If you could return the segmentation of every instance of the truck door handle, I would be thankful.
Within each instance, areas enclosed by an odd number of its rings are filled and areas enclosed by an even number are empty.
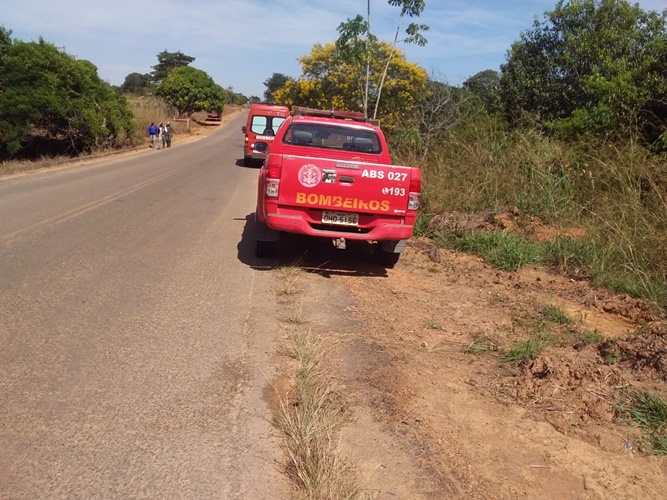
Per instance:
[[[338,177],[339,182],[349,183],[353,183],[354,182],[354,178],[355,177],[342,175]]]

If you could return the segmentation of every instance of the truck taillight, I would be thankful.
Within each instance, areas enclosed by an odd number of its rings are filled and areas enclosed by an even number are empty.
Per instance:
[[[281,173],[281,167],[278,165],[272,164],[274,165],[269,165],[267,171],[267,179],[280,179]]]
[[[420,171],[417,169],[413,169],[411,175],[409,189],[408,210],[418,210],[420,203],[421,179]]]
[[[279,194],[279,188],[281,172],[281,165],[275,163],[267,165],[266,194],[269,197],[277,198]],[[267,164],[271,159],[273,158],[267,158]]]
[[[420,194],[411,192],[409,194],[408,206],[408,210],[412,210],[414,211],[418,210],[420,203]]]
[[[279,180],[273,179],[267,179],[266,188],[266,194],[268,197],[272,197],[277,198],[279,193]]]

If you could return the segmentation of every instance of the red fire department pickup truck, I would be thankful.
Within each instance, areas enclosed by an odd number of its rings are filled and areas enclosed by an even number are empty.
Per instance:
[[[269,148],[267,157],[259,172],[258,197],[256,215],[256,256],[261,257],[273,256],[281,231],[332,239],[336,248],[345,248],[345,240],[365,240],[373,243],[374,254],[379,262],[387,266],[394,266],[406,245],[406,240],[412,236],[420,200],[421,174],[419,168],[392,165],[385,138],[379,126],[367,122],[363,113],[295,108],[295,114],[281,126]]]

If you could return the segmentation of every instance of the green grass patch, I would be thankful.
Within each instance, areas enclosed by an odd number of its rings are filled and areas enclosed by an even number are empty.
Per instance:
[[[599,248],[588,240],[579,238],[575,239],[567,237],[558,237],[552,240],[549,240],[541,244],[543,249],[542,253],[545,264],[556,268],[568,276],[579,279],[587,279],[591,277],[593,270],[599,267],[599,262],[601,258],[601,252]]]
[[[513,362],[531,359],[533,359],[539,354],[546,350],[554,344],[554,340],[552,336],[547,334],[537,334],[526,340],[515,340],[508,351],[502,356],[502,360],[506,362]]]
[[[413,229],[414,236],[419,237],[428,235],[428,228],[433,215],[427,214],[423,212],[419,212]]]
[[[572,318],[562,309],[560,307],[553,305],[547,305],[542,311],[542,317],[547,320],[556,323],[565,325],[573,322]]]
[[[599,343],[605,340],[605,337],[596,330],[591,331],[587,331],[579,332],[575,335],[576,342],[584,343],[584,345],[591,345]]]
[[[542,253],[540,246],[525,239],[502,231],[504,232],[465,232],[455,245],[457,250],[473,253],[478,255],[501,270],[515,271],[528,264],[539,264],[543,262]]]
[[[631,393],[627,395],[627,400],[625,403],[616,405],[616,409],[617,413],[624,417],[635,427],[641,429],[643,433],[642,438],[643,443],[651,453],[659,455],[667,455],[667,401],[654,391],[648,390],[643,390]]]

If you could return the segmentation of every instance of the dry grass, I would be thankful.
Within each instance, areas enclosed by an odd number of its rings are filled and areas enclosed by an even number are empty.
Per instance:
[[[418,159],[418,151],[404,145],[393,154],[400,163],[413,162],[422,167],[423,183],[423,214],[437,214],[454,211],[480,213],[504,211],[508,206],[518,206],[525,217],[539,216],[545,223],[563,227],[583,228],[588,236],[586,242],[568,243],[561,256],[564,263],[573,262],[585,269],[595,285],[608,287],[612,290],[651,300],[667,309],[667,210],[667,166],[665,159],[654,155],[636,144],[582,143],[573,144],[557,141],[530,130],[508,131],[499,120],[480,118],[452,130],[440,143],[425,162]]]
[[[285,322],[291,325],[286,342],[285,353],[292,361],[293,370],[289,375],[292,387],[289,393],[279,396],[280,404],[273,423],[281,436],[281,444],[286,456],[285,473],[298,489],[298,498],[306,500],[352,500],[362,498],[362,491],[358,484],[355,468],[342,454],[340,444],[340,433],[346,417],[346,409],[342,390],[323,364],[326,350],[321,339],[309,328],[298,328],[308,322],[301,312],[301,307],[297,305],[295,296],[300,293],[298,282],[301,270],[295,266],[288,266],[277,269],[282,284],[277,292],[291,308]]]
[[[354,499],[361,498],[361,490],[357,483],[356,473],[351,463],[342,456],[340,445],[340,432],[345,420],[345,406],[340,389],[321,364],[325,351],[311,331],[294,333],[290,336],[288,348],[291,357],[296,361],[293,392],[281,400],[280,411],[274,423],[283,437],[282,445],[288,459],[286,470],[288,476],[297,486],[303,499],[314,500]]]
[[[281,283],[280,287],[277,292],[279,296],[286,297],[291,297],[298,294],[300,290],[298,286],[299,274],[302,271],[296,266],[283,266],[276,271],[279,275]]]

